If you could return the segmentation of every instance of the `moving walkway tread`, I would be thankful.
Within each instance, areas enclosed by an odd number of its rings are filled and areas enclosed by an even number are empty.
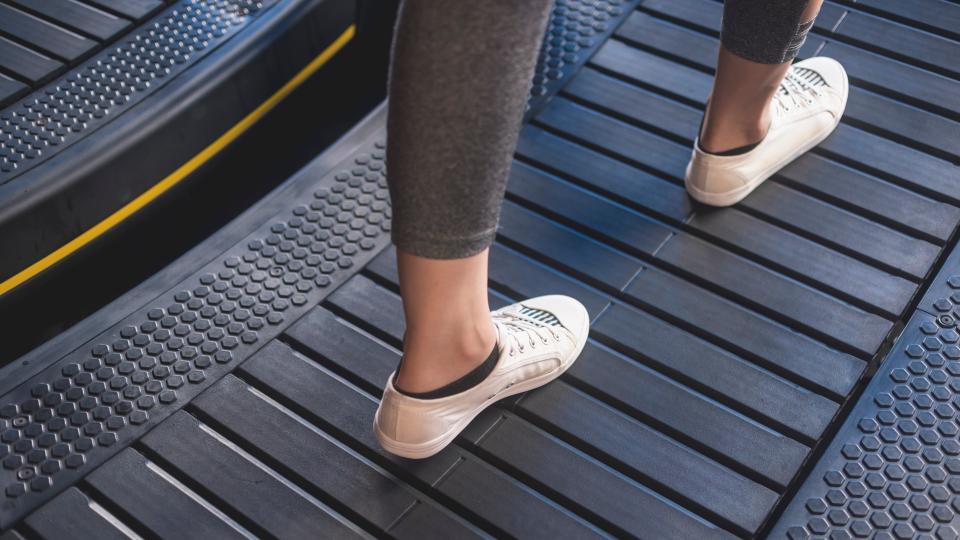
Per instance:
[[[7,453],[23,461],[3,474],[8,506],[24,505],[3,524],[40,537],[57,537],[47,520],[126,528],[143,536],[181,534],[185,523],[161,514],[149,494],[170,499],[199,525],[225,533],[293,536],[307,524],[332,534],[405,537],[568,537],[734,538],[888,533],[903,538],[929,532],[949,539],[959,466],[952,402],[954,363],[960,362],[955,325],[960,316],[960,251],[954,249],[960,206],[949,185],[960,179],[948,147],[917,141],[872,110],[850,119],[817,150],[794,163],[758,190],[756,197],[727,210],[709,210],[689,202],[680,185],[692,130],[709,84],[710,61],[700,57],[696,43],[715,45],[717,4],[704,0],[604,4],[624,10],[570,70],[536,93],[521,136],[497,241],[491,250],[490,302],[495,307],[538,294],[562,292],[582,299],[593,320],[591,339],[578,363],[557,382],[532,393],[504,400],[479,418],[435,459],[413,462],[389,456],[374,442],[370,427],[383,382],[399,361],[403,327],[382,166],[384,109],[370,118],[258,206],[264,213],[256,230],[178,284],[4,396],[2,437],[44,408],[32,401],[57,393],[52,385],[85,386],[85,396],[105,367],[131,369],[124,427],[110,432],[111,407],[102,421],[90,418],[77,431],[93,442],[77,453],[73,441],[67,459],[83,461],[74,473],[43,474],[49,451],[18,432]],[[956,130],[957,118],[944,100],[905,97],[900,61],[881,47],[865,47],[844,35],[843,15],[869,16],[872,25],[896,27],[898,33],[924,32],[921,23],[848,3],[803,54],[812,54],[826,42],[852,51],[846,59],[855,90],[885,103],[886,110]],[[15,476],[39,459],[37,487],[56,481],[46,492]],[[960,81],[914,66],[945,88],[956,90]],[[562,0],[556,18],[593,8]],[[302,507],[302,521],[282,519]]]

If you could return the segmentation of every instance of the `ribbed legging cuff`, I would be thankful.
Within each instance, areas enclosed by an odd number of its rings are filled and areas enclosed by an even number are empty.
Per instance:
[[[458,259],[465,258],[475,255],[488,248],[494,241],[496,234],[496,229],[488,230],[473,236],[466,237],[432,238],[419,237],[399,232],[394,228],[391,233],[394,245],[403,252],[420,257],[432,259]]]

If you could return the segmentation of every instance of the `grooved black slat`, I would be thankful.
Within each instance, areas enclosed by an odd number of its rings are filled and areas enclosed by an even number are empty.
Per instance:
[[[595,107],[640,124],[647,129],[690,140],[696,137],[702,115],[702,111],[629,83],[604,74],[591,67],[584,67],[564,90],[564,95],[589,104]]]
[[[660,90],[693,104],[705,103],[713,79],[706,73],[672,61],[641,49],[637,49],[619,40],[609,40],[591,60],[591,65],[648,87]]]
[[[226,522],[204,505],[148,465],[146,458],[132,449],[126,449],[111,460],[108,466],[98,469],[87,477],[87,481],[93,489],[109,500],[112,506],[160,538],[244,538],[243,533]]]
[[[786,271],[798,272],[817,283],[848,295],[891,316],[895,316],[903,310],[917,289],[916,284],[855,260],[847,256],[779,229],[744,213],[711,211],[698,213],[690,222],[690,226],[707,235],[754,254]]]
[[[107,540],[119,540],[128,538],[123,532],[90,507],[90,499],[76,488],[70,488],[30,515],[23,523],[40,537],[49,540],[57,540],[67,538],[93,538]]]
[[[604,236],[606,242],[619,246],[634,253],[652,254],[669,238],[673,231],[665,225],[633,211],[616,205],[568,183],[553,181],[544,173],[519,162],[512,171],[508,186],[509,193],[529,205]],[[542,249],[550,249],[544,242]],[[614,279],[610,284],[615,284],[618,280]],[[627,267],[623,273],[630,273]]]
[[[716,2],[696,2],[669,0],[650,0],[643,3],[642,9],[683,23],[696,26],[701,30],[709,32],[713,35],[719,35],[723,9],[723,4]]]
[[[746,478],[681,445],[646,426],[621,414],[560,381],[532,393],[519,404],[518,410],[529,415],[539,424],[549,426],[550,430],[577,439],[576,445],[602,454],[605,462],[610,458],[624,465],[619,467],[661,485],[668,491],[741,530],[749,533],[755,531],[777,498],[777,493]],[[806,452],[801,445],[788,443],[778,448],[775,457],[784,467],[775,473],[781,481],[789,478],[789,472],[796,469]]]
[[[717,53],[717,41],[714,37],[670,23],[636,11],[617,32],[617,37],[626,41],[632,45],[638,45],[664,54],[672,59],[676,58],[687,64],[710,69],[714,69]],[[709,1],[702,5],[692,5],[686,6],[699,13],[698,21],[710,11],[703,9],[709,6],[720,6],[716,2]],[[676,46],[678,42],[684,42],[684,50],[679,50]],[[719,15],[715,20],[719,24]],[[713,15],[708,18],[713,21]]]
[[[844,115],[849,119],[866,123],[875,129],[882,130],[887,137],[908,144],[919,144],[940,152],[955,160],[960,159],[960,123],[928,112],[916,107],[898,102],[892,99],[856,86],[852,85]]]
[[[868,355],[875,352],[892,326],[892,322],[853,307],[827,295],[770,271],[763,267],[731,254],[703,240],[682,232],[670,240],[657,254],[657,258],[685,272],[730,291],[746,300],[786,317]]]
[[[960,220],[960,210],[956,207],[921,196],[898,186],[887,183],[854,169],[815,155],[809,155],[802,159],[796,160],[779,172],[779,176],[785,179],[789,184],[827,196],[837,198],[852,205],[858,212],[893,220],[894,223],[902,223],[917,232],[929,235],[938,240],[945,241],[950,237]]]
[[[838,42],[829,42],[819,53],[834,58],[844,65],[852,81],[887,90],[899,98],[955,119],[960,119],[960,82],[907,64],[890,60],[879,55]]]
[[[303,424],[253,393],[245,383],[232,376],[227,376],[192,403],[198,412],[215,427],[242,442],[241,446],[280,472],[310,486],[323,501],[353,520],[360,520],[376,530],[386,531],[392,523],[418,502],[415,494],[404,488],[402,483],[343,447],[329,436]],[[445,519],[452,526],[456,524],[437,511],[437,519]],[[450,534],[467,534],[467,530],[455,531]]]
[[[692,201],[680,186],[573,143],[534,126],[528,126],[521,131],[517,152],[523,159],[533,161],[542,167],[587,184],[593,189],[628,204],[681,221],[689,217],[692,211]],[[538,182],[534,179],[525,181],[523,186],[515,180],[508,183],[508,192],[521,198],[526,185],[534,189]],[[534,176],[538,173],[521,163],[515,163],[511,176]]]
[[[686,146],[635,128],[562,98],[557,98],[537,117],[537,121],[552,129],[563,132],[600,149],[653,170],[657,173],[671,179],[681,180],[684,176],[684,171],[690,156],[690,148]]]
[[[949,72],[955,76],[960,74],[960,65],[956,60],[960,52],[960,42],[918,30],[861,12],[849,10],[832,34],[849,39],[862,46],[878,48],[884,53],[903,57],[911,62],[920,62],[930,69],[938,69]]]
[[[489,278],[490,282],[496,284],[499,289],[505,291],[522,291],[521,296],[531,297],[549,294],[565,294],[576,298],[583,303],[593,320],[608,304],[608,299],[599,293],[545,266],[536,263],[512,250],[506,248],[499,244],[491,246]],[[393,253],[385,251],[374,260],[367,268],[371,268],[378,263],[392,257]]]
[[[143,438],[142,443],[169,467],[177,469],[196,485],[243,516],[244,521],[252,523],[258,533],[278,538],[320,536],[324,538],[354,538],[362,536],[324,508],[311,502],[201,428],[198,421],[183,411],[179,411]]]
[[[328,424],[373,455],[384,464],[414,478],[461,505],[506,533],[521,538],[551,538],[561,535],[587,538],[595,535],[568,513],[545,501],[528,488],[470,454],[451,446],[429,461],[412,461],[395,458],[381,449],[374,439],[371,428],[376,402],[323,368],[311,363],[283,345],[271,344],[244,364],[241,369],[244,374],[282,398],[298,405],[309,418]],[[357,380],[385,378],[396,365],[399,355],[339,321],[328,311],[319,308],[312,311],[287,332],[314,354]],[[524,508],[524,517],[520,518],[509,511],[516,508]],[[335,340],[325,339],[334,335],[340,337]],[[379,391],[380,384],[369,389]]]
[[[451,530],[447,523],[441,520],[437,520],[434,512],[428,507],[422,504],[418,504],[413,509],[402,516],[391,528],[389,532],[392,537],[418,540],[424,538],[435,538],[439,539],[450,538]]]
[[[96,42],[63,29],[43,20],[6,5],[0,4],[0,32],[26,42],[36,49],[47,52],[67,61],[72,61],[90,51],[97,46]]]
[[[402,488],[401,484],[343,449],[328,436],[303,425],[251,392],[245,383],[229,375],[192,402],[198,412],[218,429],[243,442],[243,446],[272,466],[300,481],[305,481],[347,510],[366,521],[370,525],[384,531],[417,501],[414,494]]]
[[[49,77],[56,71],[62,67],[61,63],[35,52],[0,36],[0,68],[28,83],[34,85]]]
[[[11,101],[26,91],[29,88],[24,84],[14,80],[4,75],[0,74],[0,107],[4,107]]]
[[[399,295],[380,286],[363,275],[359,275],[352,278],[327,298],[327,302],[338,309],[348,313],[379,331],[381,336],[394,343],[402,342],[405,325],[405,320],[401,315],[402,311]],[[381,384],[385,383],[386,379],[382,379]]]
[[[681,233],[666,241],[657,253],[656,257],[686,272],[810,327],[866,354],[874,352],[892,325],[881,317],[862,311],[688,235]],[[504,238],[585,275],[589,279],[595,279],[615,290],[621,290],[639,269],[639,262],[514,207],[508,202],[504,208],[500,234]],[[577,223],[627,249],[632,249],[636,242],[631,242],[631,216],[608,203],[598,200],[584,215],[594,216],[586,223]],[[530,169],[519,164],[509,187],[511,195],[521,194],[524,199],[551,211],[563,211],[553,197],[567,189],[562,182],[550,182],[545,176],[523,173]],[[620,277],[604,277],[617,272],[621,266]]]
[[[789,188],[773,182],[764,184],[765,189],[756,191],[753,196],[744,200],[742,206],[755,211],[770,220],[790,226],[795,226],[804,232],[846,249],[849,245],[858,254],[895,271],[904,272],[915,278],[923,279],[935,262],[940,250],[936,245],[916,239],[869,221],[851,213],[836,209],[813,198],[796,193]]]
[[[510,203],[506,203],[501,214],[501,224],[498,234],[512,243],[516,243],[536,251],[540,255],[567,264],[574,270],[615,290],[619,290],[626,286],[641,267],[639,261],[614,250],[605,245],[553,224],[544,218]],[[624,231],[624,241],[629,242],[631,223],[625,219],[617,220],[616,212],[612,211],[614,222],[618,224],[617,231]],[[548,207],[554,208],[550,199],[541,198],[540,202]],[[599,217],[603,215],[593,212],[590,215]],[[667,237],[663,236],[660,241]]]
[[[753,355],[764,365],[818,388],[835,398],[841,398],[848,393],[866,365],[853,357],[831,349],[814,340],[791,331],[783,326],[659,270],[649,268],[640,273],[626,291],[631,298],[709,333],[737,348]]]
[[[960,38],[960,6],[946,0],[854,0],[858,7],[863,7],[881,14],[896,16],[912,23],[918,23],[936,30],[945,31],[953,34],[955,38]]]
[[[141,20],[152,13],[161,8],[165,4],[160,0],[85,0],[85,2],[120,14],[135,21]]]
[[[8,0],[16,5],[35,12],[61,24],[103,41],[109,40],[130,26],[131,22],[115,16],[75,0]]]
[[[757,417],[772,421],[814,439],[818,438],[836,411],[837,405],[825,398],[788,382],[755,365],[647,314],[619,305],[615,305],[597,320],[592,329],[601,340],[631,356],[639,357],[671,375],[712,393]],[[616,372],[612,371],[603,378],[610,380],[611,386],[600,387],[621,401],[628,403],[646,399],[626,394],[638,387],[623,388],[618,397],[613,379],[623,383]],[[592,384],[587,374],[599,370],[598,366],[584,367],[578,365],[571,369],[573,373],[584,373],[583,381]],[[858,372],[856,363],[851,365],[852,374],[846,376],[846,384],[851,386]]]
[[[600,520],[627,534],[668,539],[713,538],[732,538],[731,534],[695,517],[675,504],[664,500],[637,483],[604,467],[565,446],[540,430],[529,428],[515,417],[509,416],[503,420],[480,441],[481,455],[487,455],[505,464],[536,484],[569,500],[572,504],[585,507]]]
[[[738,470],[746,469],[784,486],[789,479],[789,471],[797,466],[808,450],[804,446],[692,390],[613,350],[591,341],[584,350],[582,358],[587,361],[576,363],[569,373],[568,379],[577,387],[588,389],[589,394],[598,396],[604,401],[613,402],[657,426],[678,434],[681,441],[691,441],[692,447],[709,449],[709,454],[721,463],[735,464]],[[801,414],[810,416],[820,413],[824,422],[835,407],[824,400],[810,399],[808,403],[798,402],[794,404]],[[522,406],[528,406],[529,401],[523,401]]]
[[[932,157],[910,148],[895,143],[868,132],[841,124],[832,135],[825,140],[821,147],[824,153],[852,163],[874,174],[901,182],[908,187],[917,187],[936,197],[945,199],[955,203],[960,200],[960,196],[955,189],[956,183],[960,175],[956,165],[941,159]]]

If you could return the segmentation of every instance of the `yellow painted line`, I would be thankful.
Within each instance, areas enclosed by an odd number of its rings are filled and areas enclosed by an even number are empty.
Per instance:
[[[334,56],[356,35],[356,25],[351,25],[329,46],[265,101],[192,158],[157,183],[106,218],[41,259],[4,281],[0,285],[0,295],[4,294],[39,274],[108,231],[170,189],[205,163],[241,135]]]

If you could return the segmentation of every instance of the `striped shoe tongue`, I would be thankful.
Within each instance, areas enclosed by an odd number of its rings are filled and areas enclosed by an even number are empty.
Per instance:
[[[559,320],[551,313],[546,311],[533,308],[521,305],[519,311],[519,313],[546,326],[560,326],[561,324]]]
[[[818,72],[808,68],[798,67],[793,67],[794,74],[808,83],[812,86],[817,87],[826,85],[826,81]]]

